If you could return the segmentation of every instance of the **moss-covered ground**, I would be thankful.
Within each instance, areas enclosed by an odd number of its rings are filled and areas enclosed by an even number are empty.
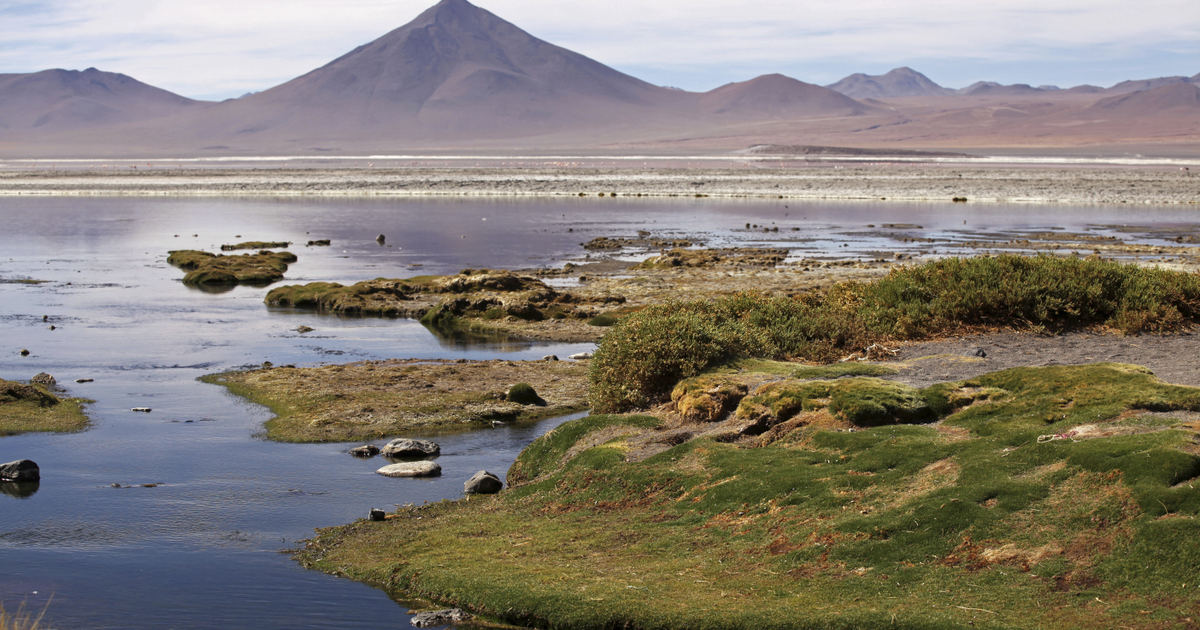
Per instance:
[[[36,384],[25,385],[0,379],[0,437],[27,432],[66,432],[82,430],[88,425],[88,420],[81,407],[92,401],[75,398],[59,398],[42,385]]]
[[[515,486],[494,497],[403,508],[382,523],[361,522],[321,531],[297,557],[309,566],[518,624],[558,628],[1187,628],[1200,623],[1200,488],[1200,439],[1192,412],[1200,409],[1200,389],[1165,384],[1135,365],[1099,364],[1067,367],[1016,368],[918,390],[865,376],[817,381],[835,375],[766,373],[777,379],[750,392],[725,422],[745,422],[739,415],[768,415],[773,431],[726,441],[698,436],[641,458],[639,445],[671,430],[668,420],[647,416],[595,416],[565,424],[528,446],[508,473]]]
[[[497,422],[521,422],[568,414],[585,408],[587,367],[576,362],[519,361],[374,361],[358,363],[304,368],[282,367],[208,375],[201,380],[226,387],[230,392],[269,407],[276,416],[265,425],[267,439],[290,442],[341,442],[377,439],[417,430],[479,428]],[[520,383],[528,384],[544,404],[527,404],[506,400],[509,388]]]
[[[255,254],[227,255],[219,255],[197,250],[177,250],[169,252],[168,263],[186,272],[183,283],[193,285],[219,285],[256,284],[263,285],[282,280],[289,264],[296,262],[297,256],[287,251],[279,252],[261,251]]]

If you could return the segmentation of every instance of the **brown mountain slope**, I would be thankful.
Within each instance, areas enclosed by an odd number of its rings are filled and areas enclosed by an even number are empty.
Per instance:
[[[1114,96],[1097,101],[1088,109],[1128,117],[1143,117],[1156,116],[1176,110],[1200,113],[1200,87],[1190,83],[1170,83],[1153,89]]]
[[[830,89],[796,80],[780,74],[769,74],[747,81],[727,84],[700,96],[699,103],[702,112],[732,117],[767,118],[801,118],[818,114],[846,116],[861,115],[877,108],[859,102]]]
[[[211,103],[195,101],[143,83],[125,75],[90,68],[81,72],[55,69],[35,73],[0,75],[0,137],[47,133],[95,128],[128,122],[166,117],[201,108]]]

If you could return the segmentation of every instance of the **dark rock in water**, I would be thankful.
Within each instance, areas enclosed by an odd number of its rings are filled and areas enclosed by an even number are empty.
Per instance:
[[[440,446],[432,441],[419,439],[399,438],[390,442],[381,449],[380,453],[385,456],[395,458],[436,456],[440,454]]]
[[[0,481],[13,482],[23,482],[36,481],[40,480],[40,470],[37,464],[30,460],[19,460],[0,465]]]
[[[319,239],[317,240],[311,240],[307,242],[306,246],[330,246],[332,242],[328,239]]]
[[[94,379],[88,378],[82,378],[74,380],[77,383],[89,383],[94,382]]]
[[[977,348],[972,348],[963,353],[963,356],[972,357],[978,357],[983,358],[987,356],[987,354],[984,349],[980,347],[975,347]]]
[[[386,240],[385,235],[381,234],[376,237],[376,241],[379,245],[383,245],[384,244]]]
[[[368,519],[371,521],[384,521],[386,517],[386,514],[384,510],[376,508],[369,509]]]
[[[0,483],[0,495],[4,495],[19,499],[27,499],[37,492],[40,487],[40,481],[29,481],[25,482],[6,482]]]
[[[53,386],[57,384],[56,380],[52,375],[42,372],[31,378],[31,383],[35,383],[49,386]]]
[[[298,327],[297,326],[296,331],[300,334],[305,334],[314,330],[314,328],[308,326],[302,325]]]
[[[131,408],[131,411],[138,412],[147,413],[151,413],[152,409],[148,407],[134,407],[136,408]]]
[[[360,446],[350,449],[349,453],[354,456],[359,457],[369,458],[379,454],[380,450],[377,446],[368,444]]]
[[[441,474],[441,467],[436,463],[429,461],[417,461],[415,462],[409,462],[393,464],[382,467],[375,472],[381,475],[391,477],[422,477],[437,476]]]
[[[481,470],[464,483],[464,493],[469,494],[494,494],[499,492],[503,487],[503,482],[495,475],[485,470]]]
[[[24,348],[20,350],[20,355],[23,356],[28,356],[31,352],[27,349],[24,349]]]
[[[413,626],[420,628],[443,626],[468,621],[474,617],[459,608],[434,611],[422,612],[412,617],[410,621]]]

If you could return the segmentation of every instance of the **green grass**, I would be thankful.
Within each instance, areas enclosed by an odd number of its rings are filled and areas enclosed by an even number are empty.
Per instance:
[[[1181,481],[1200,474],[1197,432],[1181,420],[1158,416],[1127,417],[1130,409],[1200,410],[1198,389],[1168,385],[1131,366],[1103,365],[1015,369],[915,391],[943,422],[937,425],[891,424],[849,431],[804,424],[757,448],[696,438],[641,461],[626,461],[632,443],[659,430],[660,420],[643,416],[595,416],[562,425],[527,447],[508,474],[513,487],[495,497],[404,508],[383,523],[361,522],[321,531],[297,557],[308,566],[472,610],[494,620],[544,628],[968,628],[1089,629],[1186,627],[1199,606],[1200,491]],[[1097,424],[1114,431],[1104,436],[1038,442],[1038,436],[1084,430]],[[870,389],[882,385],[860,378],[795,384]]]
[[[742,294],[710,301],[674,302],[653,306],[620,320],[605,337],[592,362],[590,402],[598,412],[615,412],[647,407],[661,401],[677,382],[727,362],[746,358],[793,359],[827,364],[881,342],[918,339],[954,332],[1007,328],[1044,332],[1092,326],[1107,327],[1127,334],[1176,332],[1192,325],[1200,312],[1200,275],[1146,268],[1107,261],[1040,256],[1031,258],[1006,256],[967,259],[949,258],[892,271],[887,277],[871,283],[847,282],[827,291],[790,298]]]
[[[39,384],[23,385],[10,381],[0,380],[0,436],[14,435],[26,432],[70,432],[82,430],[87,427],[89,421],[82,408],[86,404],[94,401],[77,398],[62,399],[56,396],[45,387]]]
[[[198,285],[268,284],[282,279],[290,263],[296,262],[297,257],[289,252],[262,252],[255,254],[229,255],[215,255],[207,252],[195,250],[178,250],[170,252],[167,262],[186,272],[183,280],[185,284]]]

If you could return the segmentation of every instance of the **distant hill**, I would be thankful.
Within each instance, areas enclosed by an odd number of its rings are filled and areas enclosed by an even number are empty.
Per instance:
[[[830,89],[807,83],[778,74],[769,74],[748,81],[727,84],[702,95],[699,102],[702,112],[731,116],[739,116],[781,118],[794,118],[817,114],[836,113],[845,116],[860,115],[874,108]]]
[[[0,137],[33,132],[46,133],[96,128],[134,121],[156,119],[202,108],[210,103],[192,100],[146,84],[125,75],[90,68],[83,71],[55,69],[26,74],[0,74]]]
[[[1024,84],[1003,85],[995,82],[987,81],[981,81],[961,89],[957,91],[958,94],[966,96],[1017,96],[1041,93],[1045,90]]]
[[[873,76],[860,73],[854,74],[826,87],[849,97],[858,99],[869,98],[884,98],[918,96],[933,96],[950,94],[954,92],[937,84],[924,75],[907,67],[890,70],[887,74]]]
[[[1191,112],[1200,112],[1200,87],[1191,83],[1177,82],[1164,85],[1153,89],[1118,95],[1097,101],[1089,109],[1102,111],[1127,117],[1147,117],[1159,115],[1174,110],[1181,110]]]
[[[1115,94],[1136,92],[1155,89],[1166,85],[1188,83],[1189,78],[1181,76],[1172,76],[1141,80],[1134,80],[1124,81],[1106,89],[1106,92]]]

